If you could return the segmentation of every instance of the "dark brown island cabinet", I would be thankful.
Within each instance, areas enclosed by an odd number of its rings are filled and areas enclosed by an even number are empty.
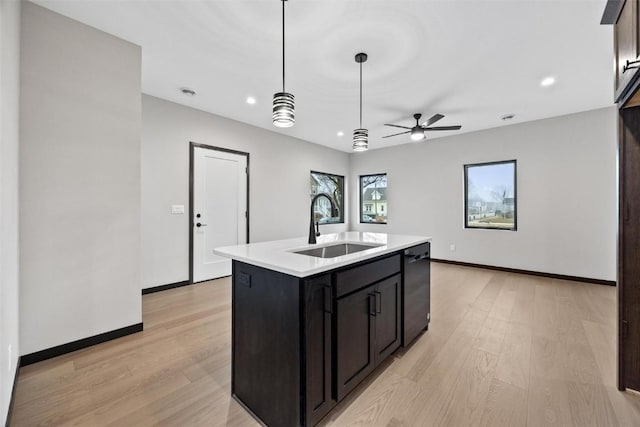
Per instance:
[[[618,386],[619,390],[632,389],[640,392],[640,70],[640,5],[638,0],[608,0],[602,19],[601,24],[613,25],[615,73],[613,85],[614,99],[618,107],[618,234],[617,273],[618,303]]]
[[[271,427],[314,426],[340,401],[401,346],[407,346],[428,328],[430,317],[430,243],[415,246],[309,277],[300,278],[236,260],[233,261],[232,391],[234,398],[263,423]]]

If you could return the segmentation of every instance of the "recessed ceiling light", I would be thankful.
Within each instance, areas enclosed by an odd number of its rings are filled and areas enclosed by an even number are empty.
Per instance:
[[[554,77],[550,76],[543,79],[540,84],[543,87],[547,87],[553,85],[555,82],[556,81]]]
[[[337,133],[337,137],[338,136],[340,137],[344,135],[344,132],[342,131],[338,131]]]
[[[180,90],[184,95],[189,96],[191,97],[196,95],[196,91],[190,88],[184,87],[182,88],[180,88]]]
[[[501,118],[501,120],[506,121],[513,119],[515,116],[515,114],[511,113],[503,115],[499,118]]]
[[[256,103],[256,99],[254,97],[250,96],[246,98],[246,102],[251,105],[257,104]]]

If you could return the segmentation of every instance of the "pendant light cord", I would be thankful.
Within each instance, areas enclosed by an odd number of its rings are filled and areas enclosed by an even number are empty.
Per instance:
[[[362,128],[362,62],[360,62],[360,128]]]
[[[282,74],[283,88],[283,92],[287,92],[285,90],[285,4],[286,0],[282,0]]]

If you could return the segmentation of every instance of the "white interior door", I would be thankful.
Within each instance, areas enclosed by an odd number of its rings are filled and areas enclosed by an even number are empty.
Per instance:
[[[198,282],[231,275],[231,259],[215,255],[212,250],[217,247],[247,243],[247,156],[210,149],[194,147],[193,218],[193,281]]]

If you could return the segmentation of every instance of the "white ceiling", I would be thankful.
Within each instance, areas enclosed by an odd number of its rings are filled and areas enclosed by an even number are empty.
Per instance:
[[[433,138],[604,107],[613,104],[613,46],[612,27],[599,25],[606,0],[407,1],[403,0],[291,0],[287,2],[287,90],[296,96],[296,125],[290,129],[276,129],[271,123],[271,96],[281,90],[281,4],[279,0],[158,1],[146,0],[77,1],[35,0],[40,5],[142,46],[142,85],[144,93],[347,152],[351,151],[351,131],[358,127],[358,67],[353,56],[362,50],[370,55],[363,68],[363,126],[370,130],[370,149],[411,142],[407,135],[386,139],[380,137],[396,132],[383,123],[413,125],[412,113],[421,112],[425,118],[439,112],[447,116],[436,125],[462,125],[462,131],[430,132],[427,137]],[[557,84],[543,89],[539,81],[548,76],[555,76]],[[178,91],[185,86],[195,89],[198,95],[190,99]],[[517,114],[509,123],[499,119],[506,113]],[[245,102],[247,96],[254,96],[258,102],[252,106]]]

